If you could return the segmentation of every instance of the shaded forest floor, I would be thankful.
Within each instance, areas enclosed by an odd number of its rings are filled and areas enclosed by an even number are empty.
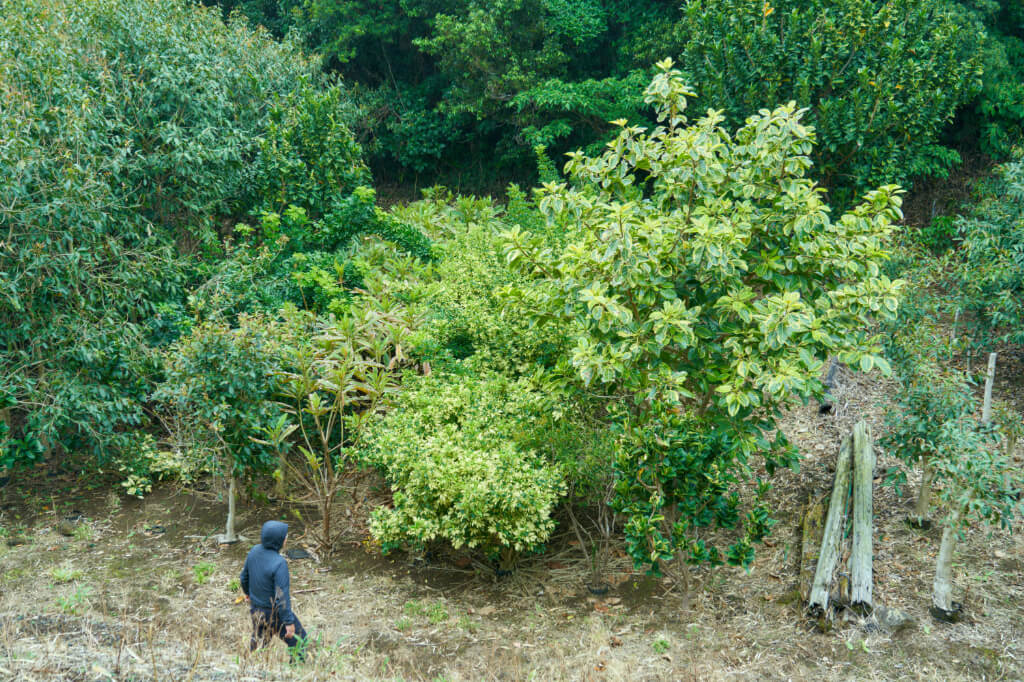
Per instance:
[[[143,500],[124,498],[111,490],[83,490],[71,474],[12,482],[0,491],[0,648],[0,679],[131,680],[403,679],[408,680],[1024,679],[1024,542],[1020,537],[976,528],[966,537],[955,560],[955,586],[969,619],[956,625],[936,624],[927,613],[940,530],[916,531],[905,524],[916,480],[900,499],[891,488],[875,485],[875,601],[907,612],[915,622],[895,634],[838,619],[829,633],[818,633],[804,617],[805,606],[797,595],[802,512],[807,502],[829,492],[840,437],[862,416],[879,435],[890,386],[877,378],[847,373],[832,415],[819,416],[815,405],[801,406],[788,413],[783,428],[805,455],[799,472],[778,473],[772,495],[778,523],[749,573],[733,568],[695,570],[696,587],[688,600],[665,583],[634,572],[624,555],[615,555],[608,573],[612,591],[598,598],[585,588],[585,561],[567,533],[556,538],[547,555],[526,560],[514,575],[498,580],[490,570],[445,556],[418,562],[405,555],[379,556],[369,544],[352,543],[329,561],[291,561],[294,608],[317,642],[311,662],[289,667],[281,643],[248,657],[249,622],[234,583],[250,543],[218,548],[207,539],[220,529],[225,507],[212,494],[164,487]],[[246,506],[237,527],[252,539],[263,520],[281,511]],[[1024,376],[1024,363],[1010,357],[1001,376]],[[880,451],[878,477],[894,460]],[[1001,383],[996,392],[1006,399],[1017,388]],[[293,522],[295,544],[301,545],[299,525]]]

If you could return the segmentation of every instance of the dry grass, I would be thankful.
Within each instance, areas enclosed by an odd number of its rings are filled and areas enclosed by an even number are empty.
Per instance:
[[[291,562],[295,610],[316,640],[311,662],[290,667],[281,643],[248,656],[249,620],[232,587],[247,547],[214,548],[203,538],[218,528],[223,508],[209,499],[167,490],[111,508],[101,495],[85,513],[91,532],[67,538],[53,531],[54,518],[43,513],[27,524],[28,544],[0,547],[0,680],[269,680],[273,679],[536,680],[902,679],[906,680],[1024,679],[1024,545],[1019,537],[976,530],[962,543],[956,562],[956,586],[971,620],[955,625],[934,624],[927,612],[938,531],[916,532],[903,523],[911,502],[885,487],[876,487],[875,589],[877,601],[909,612],[917,624],[896,636],[866,629],[856,622],[838,622],[832,632],[819,634],[805,621],[802,604],[792,599],[799,568],[799,518],[803,503],[829,490],[839,437],[861,416],[880,432],[888,387],[872,378],[849,374],[837,397],[837,414],[821,418],[812,404],[787,414],[785,430],[806,455],[800,471],[779,474],[771,502],[779,520],[769,545],[762,548],[750,574],[731,568],[695,572],[701,586],[683,611],[683,597],[664,584],[633,572],[626,558],[617,554],[610,568],[612,594],[598,598],[586,592],[583,559],[565,536],[548,554],[530,561],[510,578],[498,581],[481,566],[460,569],[447,557],[416,567],[405,557],[382,558],[354,545],[330,563]],[[267,511],[250,509],[241,514],[239,527],[252,538]],[[212,564],[201,585],[194,567],[204,562]],[[880,470],[892,463],[882,452]],[[12,526],[9,509],[0,525]]]

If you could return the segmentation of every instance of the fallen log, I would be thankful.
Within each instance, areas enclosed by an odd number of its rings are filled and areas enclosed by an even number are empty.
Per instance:
[[[852,450],[852,434],[843,440],[837,461],[835,481],[831,496],[814,579],[811,590],[809,602],[809,611],[815,616],[825,614],[828,604],[830,587],[834,571],[839,557],[840,543],[849,500],[850,489]]]
[[[870,429],[863,420],[855,425],[853,432],[853,534],[850,560],[851,604],[856,608],[863,611],[870,611],[872,604],[872,571],[873,549],[872,545],[873,523],[872,499],[875,456],[871,440]]]

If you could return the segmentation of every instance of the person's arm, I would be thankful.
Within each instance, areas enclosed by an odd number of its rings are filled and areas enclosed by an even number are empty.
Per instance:
[[[290,596],[290,579],[288,565],[282,558],[274,574],[274,602],[273,607],[279,616],[281,623],[287,626],[291,626],[291,631],[293,631],[295,618],[291,609]]]
[[[250,601],[249,590],[249,582],[248,557],[247,557],[240,575],[240,586],[246,601]]]

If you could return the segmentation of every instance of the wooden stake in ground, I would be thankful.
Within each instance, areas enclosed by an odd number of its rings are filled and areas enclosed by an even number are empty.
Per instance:
[[[812,614],[820,615],[826,612],[833,573],[839,557],[840,542],[847,508],[851,475],[852,434],[843,440],[837,461],[835,481],[831,497],[816,571],[809,602],[809,608]]]
[[[875,462],[870,430],[866,423],[862,420],[855,425],[853,432],[853,536],[850,560],[851,590],[851,605],[869,611],[872,605],[873,518],[872,503],[873,481]]]

